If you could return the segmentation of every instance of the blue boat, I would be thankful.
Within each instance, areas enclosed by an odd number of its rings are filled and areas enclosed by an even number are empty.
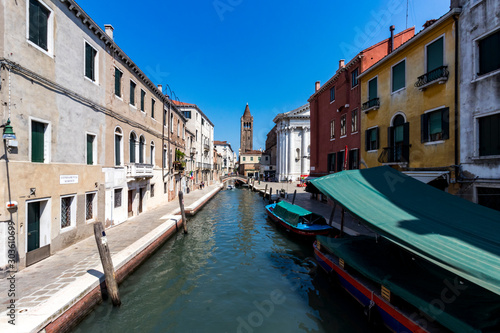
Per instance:
[[[286,229],[286,230],[298,235],[307,237],[309,236],[313,237],[319,235],[328,235],[335,229],[328,225],[324,217],[318,214],[309,211],[299,206],[291,204],[285,201],[281,201],[281,202],[268,205],[265,207],[269,218]]]

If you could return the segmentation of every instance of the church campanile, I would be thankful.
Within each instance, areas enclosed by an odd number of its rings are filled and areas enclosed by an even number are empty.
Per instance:
[[[250,112],[249,107],[247,103],[243,116],[241,118],[241,123],[240,146],[240,152],[243,153],[246,151],[253,149],[253,117]]]

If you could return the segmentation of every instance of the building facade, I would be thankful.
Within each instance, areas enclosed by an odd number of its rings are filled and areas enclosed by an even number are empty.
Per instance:
[[[455,168],[458,164],[456,139],[457,131],[456,123],[457,111],[455,103],[456,93],[456,52],[455,35],[456,21],[460,13],[460,9],[453,9],[437,20],[428,21],[421,32],[361,74],[359,80],[361,87],[362,116],[361,121],[362,159],[367,166],[390,165],[422,181],[452,193],[457,192]],[[377,102],[371,103],[374,98]]]
[[[310,110],[309,103],[294,110],[284,113],[278,114],[273,120],[276,125],[277,138],[276,159],[276,176],[278,181],[287,180],[299,180],[301,175],[309,175],[310,171]]]
[[[243,176],[258,179],[260,178],[261,164],[261,160],[263,153],[259,150],[246,150],[244,153],[240,152],[239,158],[238,169],[238,173]]]
[[[235,152],[231,149],[231,144],[226,141],[214,141],[214,146],[218,154],[220,154],[222,159],[222,166],[221,170],[223,175],[229,175],[233,173],[235,169],[236,156]]]
[[[264,174],[265,179],[273,179],[276,177],[277,143],[277,124],[268,132],[266,139],[265,154],[269,156],[269,163],[268,170]]]
[[[339,67],[333,77],[320,87],[319,81],[316,83],[315,92],[309,99],[311,107],[311,176],[322,176],[334,172],[341,171],[346,167],[350,169],[359,169],[359,162],[361,143],[360,125],[362,108],[361,101],[361,89],[359,83],[358,76],[367,69],[388,54],[390,50],[398,47],[414,35],[414,28],[412,27],[401,32],[360,52],[346,64],[343,59],[339,61]],[[393,34],[393,27],[391,27],[391,34]],[[369,103],[375,103],[375,100]]]
[[[495,13],[500,13],[500,2],[491,0],[479,1],[467,1],[461,0],[454,4],[462,7],[462,13],[459,20],[460,70],[460,150],[461,175],[459,180],[461,184],[461,195],[469,200],[494,209],[500,210],[500,18]]]

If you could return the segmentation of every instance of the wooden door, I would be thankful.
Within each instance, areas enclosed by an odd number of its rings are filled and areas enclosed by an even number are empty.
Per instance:
[[[28,203],[28,252],[38,249],[40,246],[40,202]]]

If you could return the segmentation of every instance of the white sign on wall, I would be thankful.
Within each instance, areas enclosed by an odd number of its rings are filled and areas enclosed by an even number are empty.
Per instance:
[[[78,175],[60,175],[60,184],[77,184],[78,182]]]

